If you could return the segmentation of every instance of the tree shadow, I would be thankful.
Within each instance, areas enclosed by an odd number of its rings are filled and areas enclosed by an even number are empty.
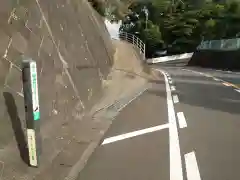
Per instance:
[[[211,109],[216,111],[227,112],[233,114],[240,114],[239,108],[240,102],[240,98],[238,93],[234,91],[234,89],[225,87],[220,83],[207,78],[208,77],[195,76],[195,77],[187,75],[178,75],[172,76],[174,84],[172,85],[176,86],[176,91],[173,91],[173,94],[177,94],[182,104],[190,105],[193,107],[203,107],[207,109]],[[157,96],[162,97],[166,97],[165,88],[164,90],[156,89],[152,89],[148,91],[148,92]]]
[[[9,116],[11,120],[11,122],[15,137],[18,147],[21,158],[25,163],[29,165],[29,156],[27,144],[23,130],[21,125],[21,121],[19,117],[17,107],[15,101],[15,100],[12,94],[8,92],[3,92],[3,97],[4,95],[5,102]]]

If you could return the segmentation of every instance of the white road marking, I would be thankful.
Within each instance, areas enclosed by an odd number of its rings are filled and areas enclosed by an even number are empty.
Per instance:
[[[180,128],[184,128],[187,127],[187,123],[183,112],[178,112],[177,114],[179,125]]]
[[[213,78],[215,81],[221,81],[219,79]]]
[[[175,86],[171,86],[171,91],[175,91],[176,89],[176,87]]]
[[[179,102],[179,99],[177,95],[173,95],[173,101],[175,104]]]
[[[190,153],[184,155],[186,164],[187,179],[190,180],[201,180],[201,179],[198,166],[195,154],[194,152],[190,152]]]
[[[169,127],[169,137],[170,161],[170,180],[183,180],[183,176],[182,165],[180,150],[179,139],[177,125],[174,107],[172,99],[172,96],[169,83],[166,75],[163,71],[162,73],[164,76],[166,86],[167,100],[168,111]],[[158,70],[158,71],[162,72],[159,70]]]
[[[169,83],[172,84],[173,84],[173,82],[170,78]]]
[[[134,137],[145,134],[157,131],[164,129],[169,128],[169,124],[163,124],[165,125],[160,125],[144,129],[124,134],[115,136],[113,137],[107,138],[103,141],[102,145],[108,144],[118,141]]]
[[[234,90],[240,93],[240,89],[236,89]]]

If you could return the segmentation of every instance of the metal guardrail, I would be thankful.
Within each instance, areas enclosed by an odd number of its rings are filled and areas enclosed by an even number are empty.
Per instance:
[[[118,34],[117,35],[112,37],[114,39],[126,41],[132,44],[139,50],[140,54],[142,54],[144,59],[146,58],[145,54],[146,50],[146,47],[142,40],[133,34],[125,32],[122,32]]]

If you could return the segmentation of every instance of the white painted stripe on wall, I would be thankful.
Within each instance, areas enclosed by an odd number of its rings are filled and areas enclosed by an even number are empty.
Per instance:
[[[181,54],[169,56],[158,57],[158,58],[147,59],[147,63],[153,63],[166,62],[170,61],[179,60],[183,59],[190,58],[192,57],[193,53],[183,53],[185,54]]]
[[[223,82],[225,83],[221,83],[224,85],[229,87],[233,85]]]

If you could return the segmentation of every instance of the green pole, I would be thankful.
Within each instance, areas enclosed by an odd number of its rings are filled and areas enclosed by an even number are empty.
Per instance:
[[[37,67],[36,62],[30,59],[26,59],[28,60],[23,60],[22,67],[22,71],[23,89],[24,93],[25,113],[27,129],[27,137],[29,156],[29,165],[34,167],[38,167],[39,165],[39,158],[41,149],[40,144],[41,140],[40,131],[40,114],[39,103],[38,88],[37,71]]]

